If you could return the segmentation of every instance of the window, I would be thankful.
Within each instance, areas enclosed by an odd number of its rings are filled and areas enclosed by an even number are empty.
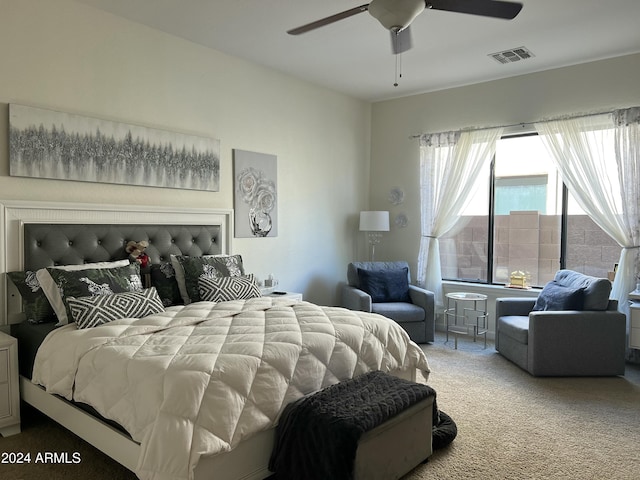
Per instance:
[[[539,211],[546,214],[546,204],[548,180],[548,175],[544,174],[543,175],[513,176],[497,177],[495,181],[495,215],[507,215],[512,211]]]
[[[443,279],[504,284],[508,284],[511,272],[522,271],[528,275],[530,285],[541,286],[552,279],[558,269],[569,268],[592,276],[605,277],[617,262],[622,248],[585,214],[563,185],[553,163],[536,134],[505,137],[498,141],[494,160],[478,178],[475,192],[458,223],[440,242]]]

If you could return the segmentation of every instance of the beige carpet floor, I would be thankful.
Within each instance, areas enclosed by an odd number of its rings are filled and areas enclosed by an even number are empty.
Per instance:
[[[439,407],[453,418],[458,427],[458,436],[449,447],[436,451],[429,461],[408,474],[403,480],[452,479],[604,479],[611,480],[640,478],[640,367],[628,365],[625,377],[611,378],[534,378],[497,354],[490,344],[486,350],[466,338],[460,339],[458,351],[453,349],[453,344],[444,344],[444,337],[438,334],[435,344],[424,346],[432,371],[429,383],[436,391]],[[46,464],[12,465],[0,463],[0,480],[55,480],[59,479],[134,480],[134,475],[72,434],[32,409],[25,407],[23,411],[23,434],[0,439],[0,452],[31,452],[32,458],[40,452],[80,452],[80,464]]]
[[[459,341],[458,350],[453,350],[453,342],[444,346],[444,337],[440,334],[433,345],[423,345],[432,369],[429,384],[436,390],[438,407],[455,419],[459,435],[449,447],[436,451],[429,461],[406,476],[404,480],[441,479],[608,479],[640,479],[640,367],[628,364],[624,377],[602,378],[534,378],[498,354],[491,345],[486,349],[466,338]]]

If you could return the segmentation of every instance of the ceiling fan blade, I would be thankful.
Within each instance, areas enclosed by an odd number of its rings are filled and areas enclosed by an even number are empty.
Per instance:
[[[522,8],[522,4],[517,2],[490,0],[425,0],[426,8],[447,11],[477,15],[505,19],[513,19],[518,15]]]
[[[315,21],[293,29],[287,31],[288,34],[293,35],[298,35],[341,20],[363,12],[367,11],[369,4],[365,4],[322,19]]]
[[[393,54],[399,54],[407,51],[412,48],[412,39],[411,34],[410,27],[406,27],[406,28],[398,31],[390,30],[391,38],[392,50]]]

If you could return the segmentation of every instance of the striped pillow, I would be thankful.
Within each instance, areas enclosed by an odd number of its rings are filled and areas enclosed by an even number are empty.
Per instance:
[[[261,296],[261,292],[255,281],[253,274],[243,276],[226,277],[212,278],[202,277],[198,280],[200,300],[218,302],[240,299],[247,299]]]
[[[161,312],[165,310],[161,300],[155,288],[153,287],[140,291],[119,293],[108,295],[101,295],[82,297],[68,297],[67,302],[73,319],[78,329],[90,328],[108,323],[115,320],[126,318],[139,318]]]

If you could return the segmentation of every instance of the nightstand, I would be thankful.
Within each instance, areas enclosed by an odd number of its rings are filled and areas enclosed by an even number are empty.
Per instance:
[[[4,437],[15,434],[20,433],[20,399],[18,375],[18,362],[17,339],[0,331],[0,434]]]
[[[277,294],[273,292],[267,295],[265,295],[274,298],[282,298],[286,299],[302,301],[303,299],[303,295],[302,293],[290,292],[286,292],[283,294]]]
[[[640,349],[640,303],[631,303],[630,308],[630,319],[629,342],[629,348]]]

